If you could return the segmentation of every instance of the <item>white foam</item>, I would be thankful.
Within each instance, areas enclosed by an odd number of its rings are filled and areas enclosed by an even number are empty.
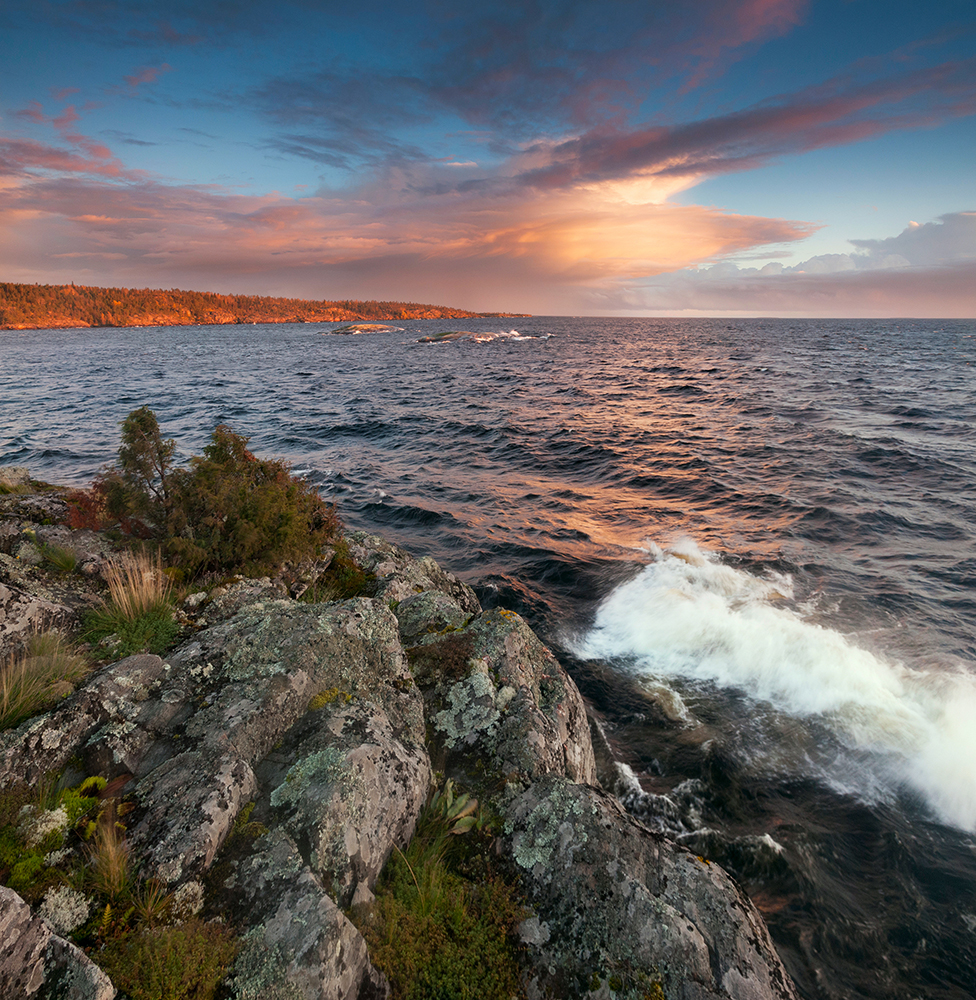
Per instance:
[[[923,794],[942,818],[967,830],[976,830],[976,676],[918,669],[885,659],[856,646],[838,632],[803,620],[796,612],[776,604],[792,595],[792,582],[785,576],[758,577],[725,565],[687,540],[664,551],[651,546],[654,559],[637,577],[617,588],[599,608],[594,626],[577,650],[582,657],[635,660],[640,672],[658,677],[679,676],[710,681],[738,690],[794,716],[815,716],[827,722],[846,747],[882,755],[884,768]]]

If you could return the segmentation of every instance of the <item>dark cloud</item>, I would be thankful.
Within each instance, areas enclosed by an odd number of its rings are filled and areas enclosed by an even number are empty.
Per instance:
[[[160,145],[156,142],[139,139],[129,133],[123,132],[113,129],[105,129],[99,133],[116,141],[128,145],[144,147],[150,147]]]

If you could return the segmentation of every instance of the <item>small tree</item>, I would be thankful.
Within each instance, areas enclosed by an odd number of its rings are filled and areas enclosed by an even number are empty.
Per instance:
[[[339,537],[340,523],[334,507],[323,502],[314,486],[292,475],[286,461],[256,458],[247,448],[248,439],[222,424],[215,429],[202,457],[192,457],[189,468],[172,468],[175,442],[162,439],[154,413],[146,406],[132,412],[122,426],[122,438],[117,465],[103,475],[96,487],[105,493],[107,512],[118,518],[129,533],[156,535],[169,555],[193,575],[204,571],[261,573],[273,571],[284,562],[318,557],[322,545]]]
[[[121,441],[117,465],[103,474],[96,486],[105,495],[107,512],[122,521],[125,528],[133,533],[145,534],[147,526],[142,523],[146,519],[152,524],[151,532],[156,533],[165,525],[173,506],[173,486],[174,472],[172,462],[176,446],[173,440],[163,440],[154,411],[144,406],[131,412],[122,424]]]
[[[223,423],[216,428],[202,458],[192,458],[190,473],[180,480],[179,501],[173,513],[183,520],[172,524],[171,551],[198,572],[205,569],[266,572],[284,563],[316,556],[323,544],[338,537],[339,522],[334,508],[325,503],[312,485],[292,475],[286,462],[274,459],[258,459],[247,449],[248,439],[235,433]]]

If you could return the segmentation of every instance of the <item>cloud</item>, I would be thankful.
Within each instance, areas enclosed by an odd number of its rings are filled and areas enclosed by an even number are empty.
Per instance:
[[[69,148],[57,147],[41,141],[11,136],[0,136],[0,176],[24,177],[39,171],[51,171],[72,174],[88,174],[122,179],[142,176],[141,172],[129,171],[105,145],[78,131],[75,127],[81,118],[74,105],[68,105],[55,117],[46,116],[39,102],[33,100],[27,107],[16,112],[14,116],[38,126],[47,126],[56,131]]]
[[[732,214],[695,206],[630,204],[597,189],[502,197],[494,193],[459,199],[451,188],[443,197],[417,192],[431,188],[431,173],[453,174],[446,165],[424,171],[391,170],[368,180],[355,190],[297,198],[274,194],[253,198],[214,188],[166,186],[143,178],[119,185],[83,175],[40,178],[0,192],[0,217],[12,220],[31,218],[32,246],[29,259],[56,281],[61,256],[44,263],[45,254],[126,254],[103,273],[113,283],[124,279],[140,284],[179,281],[220,288],[233,276],[264,275],[266,292],[287,284],[306,295],[318,293],[331,275],[370,275],[383,284],[369,292],[373,297],[404,294],[407,273],[415,283],[412,297],[428,297],[447,277],[477,290],[477,307],[504,308],[509,290],[516,283],[536,309],[541,301],[552,307],[555,287],[567,302],[571,287],[637,278],[764,245],[802,239],[812,228],[801,223]],[[23,249],[10,244],[8,264],[23,264]]]
[[[625,311],[704,312],[743,312],[766,315],[893,316],[970,318],[976,316],[976,211],[942,215],[938,221],[921,225],[913,223],[897,236],[879,240],[855,239],[848,241],[859,249],[855,253],[817,255],[789,268],[774,262],[760,268],[741,268],[728,261],[709,267],[677,272],[615,289]]]
[[[849,241],[861,252],[853,258],[859,266],[886,260],[893,257],[900,257],[910,264],[926,266],[947,264],[976,259],[976,211],[945,214],[935,222],[920,224],[913,222],[897,236],[884,239],[853,239]]]
[[[703,277],[689,272],[666,277],[643,287],[620,288],[611,297],[619,311],[677,314],[683,312],[777,316],[973,318],[976,314],[976,261],[967,261],[942,267],[913,267],[836,272],[827,274],[792,272],[779,276],[734,274]]]
[[[136,91],[138,87],[144,84],[153,82],[162,74],[171,71],[172,67],[165,62],[158,66],[144,66],[137,69],[131,74],[124,77],[124,81],[132,92]]]
[[[521,183],[543,188],[642,175],[699,177],[756,168],[774,157],[859,141],[894,130],[933,126],[954,117],[976,114],[976,58],[897,75],[881,81],[855,82],[842,78],[727,115],[681,125],[625,130],[601,128],[561,143],[535,146],[532,151],[544,162],[521,172]]]

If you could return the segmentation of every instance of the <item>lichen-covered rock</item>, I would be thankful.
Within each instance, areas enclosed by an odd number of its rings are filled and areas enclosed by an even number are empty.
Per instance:
[[[296,842],[309,845],[309,865],[340,906],[346,907],[372,889],[394,846],[405,848],[413,834],[420,813],[426,801],[431,781],[430,760],[423,746],[398,740],[383,709],[367,703],[347,703],[342,698],[306,716],[286,738],[284,748],[277,752],[279,777],[269,801]],[[295,760],[283,775],[284,761]]]
[[[375,597],[385,602],[400,601],[422,591],[439,591],[448,596],[469,615],[481,612],[481,606],[473,590],[449,572],[443,569],[429,556],[415,558],[401,548],[377,536],[360,531],[347,534],[346,539],[353,559],[365,570],[377,578]]]
[[[288,598],[287,588],[282,581],[272,581],[269,577],[257,578],[246,578],[242,577],[227,585],[214,588],[203,603],[198,624],[211,626],[230,619],[243,610],[255,605]]]
[[[308,697],[331,688],[380,704],[405,738],[421,743],[424,733],[422,703],[411,676],[400,640],[396,618],[384,603],[364,597],[336,603],[306,604],[288,600],[263,601],[244,608],[231,619],[197,634],[192,642],[169,657],[175,672],[210,668],[207,684],[213,691],[227,684],[236,685],[233,696],[254,701],[277,697],[271,679],[302,676],[309,678]],[[226,731],[234,720],[232,740],[242,753],[262,755],[306,708],[307,701],[294,713],[276,701],[260,716],[275,732],[265,738],[255,735],[256,720],[241,728],[242,711],[230,712],[231,694],[223,694],[215,711],[221,716],[205,713],[207,731]],[[254,751],[244,751],[240,744],[245,737],[255,742]]]
[[[168,884],[175,885],[197,877],[208,868],[232,829],[240,810],[257,792],[256,778],[248,762],[232,754],[225,754],[216,758],[201,751],[190,751],[178,755],[156,769],[138,785],[137,797],[144,808],[143,817],[130,832],[131,843],[153,876]]]
[[[15,730],[0,734],[0,789],[15,783],[34,783],[51,771],[62,770],[75,754],[84,755],[99,747],[98,761],[108,770],[123,771],[131,764],[134,745],[145,747],[170,719],[160,715],[159,702],[151,697],[162,690],[167,674],[166,665],[160,657],[150,654],[136,654],[93,674],[82,687],[56,710],[27,721]],[[94,766],[91,773],[104,773],[99,766]]]
[[[4,487],[8,489],[17,489],[28,488],[30,485],[30,479],[28,467],[8,466],[0,466],[0,487]]]
[[[523,884],[537,919],[524,927],[523,939],[531,969],[530,996],[583,996],[595,977],[616,977],[626,985],[660,984],[666,996],[694,1000],[796,1000],[795,989],[774,949],[762,918],[738,887],[720,867],[699,858],[630,818],[615,799],[599,790],[547,776],[506,807],[504,848],[522,872]]]
[[[305,865],[295,843],[281,832],[274,832],[258,840],[258,851],[243,865],[235,881],[242,911],[249,915],[251,925],[245,936],[229,982],[233,1000],[384,1000],[390,993],[385,977],[370,964],[365,941]]]
[[[428,634],[442,632],[446,629],[455,629],[465,624],[472,615],[463,609],[448,595],[439,591],[424,591],[402,600],[396,607],[394,612],[398,620],[401,638],[405,647],[413,646]]]
[[[464,628],[424,636],[411,650],[414,673],[424,693],[430,722],[445,755],[445,769],[470,784],[528,783],[545,774],[556,774],[585,783],[596,783],[596,768],[585,707],[576,685],[554,657],[516,613],[495,608],[474,617]]]
[[[16,586],[0,583],[0,656],[14,647],[21,645],[34,633],[63,625],[73,617],[70,609]]]
[[[12,890],[0,885],[0,997],[21,1000],[113,1000],[117,993],[108,977],[77,947],[56,934],[46,920],[32,916],[29,906]]]

